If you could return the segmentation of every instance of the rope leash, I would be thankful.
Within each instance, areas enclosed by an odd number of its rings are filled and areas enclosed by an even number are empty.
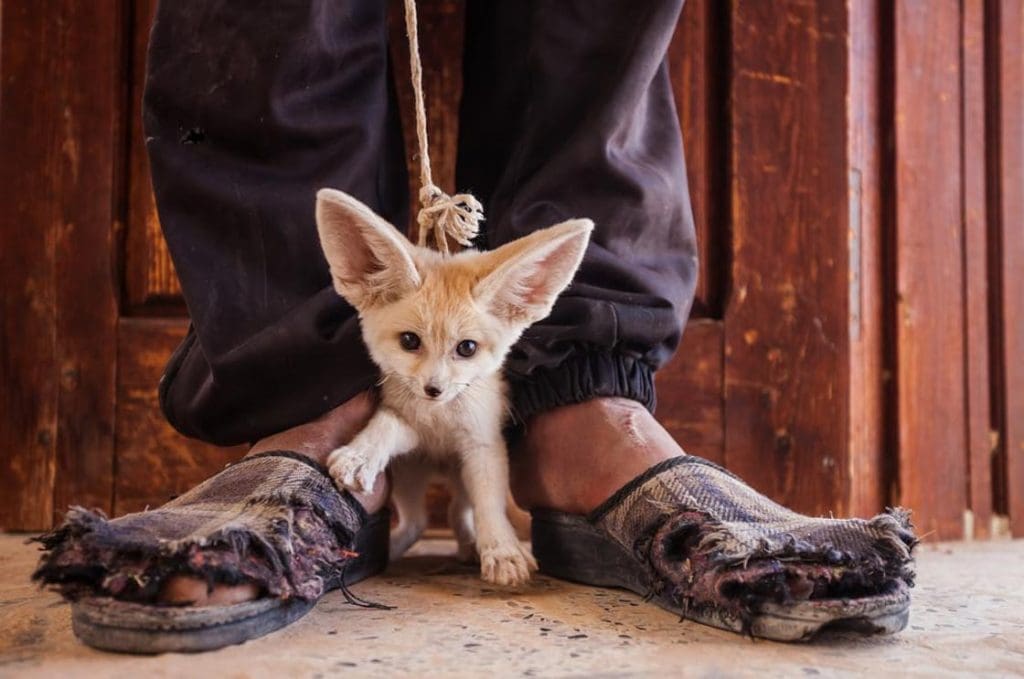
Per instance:
[[[418,196],[421,206],[416,219],[419,226],[418,244],[425,247],[428,234],[432,235],[436,248],[445,255],[449,254],[448,238],[465,247],[471,246],[474,238],[478,235],[480,222],[484,221],[483,208],[480,202],[470,194],[466,193],[449,196],[433,183],[427,131],[427,122],[422,84],[422,68],[419,50],[417,13],[415,0],[405,0],[405,18],[409,44],[411,77],[414,93],[416,124],[420,165],[420,188]]]

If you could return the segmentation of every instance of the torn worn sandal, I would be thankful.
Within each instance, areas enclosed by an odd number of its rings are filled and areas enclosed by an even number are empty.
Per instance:
[[[72,630],[86,644],[104,650],[134,653],[189,652],[209,650],[259,637],[289,624],[308,612],[326,591],[341,587],[352,603],[365,604],[347,592],[346,586],[383,570],[387,564],[389,524],[387,510],[371,515],[348,493],[339,492],[323,466],[305,457],[285,450],[247,457],[160,508],[109,520],[98,512],[73,507],[60,527],[38,539],[46,549],[32,578],[57,590],[72,603]],[[224,606],[181,606],[153,604],[167,577],[184,574],[200,577],[212,584],[254,583],[263,590],[263,598]]]
[[[546,510],[534,510],[532,529],[533,551],[542,573],[584,584],[624,588],[653,599],[658,605],[688,619],[724,629],[780,641],[808,640],[824,628],[843,628],[866,634],[893,634],[907,625],[914,572],[912,549],[917,542],[905,511],[895,509],[869,520],[812,518],[797,514],[762,496],[725,469],[698,457],[684,456],[658,463],[622,488],[587,517]]]

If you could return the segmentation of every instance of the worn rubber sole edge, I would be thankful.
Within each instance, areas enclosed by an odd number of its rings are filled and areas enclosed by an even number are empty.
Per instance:
[[[756,637],[785,642],[808,641],[824,628],[846,629],[865,634],[893,634],[905,628],[909,618],[910,597],[908,587],[899,582],[894,592],[869,597],[807,601],[786,605],[768,603],[746,623],[739,617],[723,611],[684,610],[666,595],[651,598],[659,606],[684,618],[718,628],[736,632],[747,632]],[[595,586],[622,588],[643,596],[653,591],[647,572],[634,556],[583,517],[555,512],[533,512],[532,547],[541,572],[558,578]]]
[[[108,597],[84,598],[72,604],[72,630],[83,643],[100,650],[147,655],[168,652],[200,652],[237,644],[260,637],[286,626],[308,613],[317,602],[298,599],[264,598],[226,606],[194,607],[165,607],[119,601]],[[357,534],[354,549],[359,554],[345,570],[344,585],[350,585],[385,570],[388,559],[389,517],[386,511],[371,515]],[[341,582],[329,584],[328,589],[335,589]]]

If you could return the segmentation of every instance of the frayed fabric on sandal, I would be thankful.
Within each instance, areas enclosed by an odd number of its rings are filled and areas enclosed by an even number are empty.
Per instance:
[[[387,562],[388,518],[385,511],[371,516],[348,494],[339,492],[322,466],[296,453],[281,451],[246,458],[162,507],[109,520],[99,512],[72,507],[61,527],[37,539],[45,549],[33,578],[73,601],[74,632],[91,645],[112,650],[143,653],[204,650],[246,640],[279,628],[307,612],[325,591],[353,583],[383,569]],[[213,584],[253,583],[261,589],[265,598],[229,606],[191,607],[161,606],[153,603],[168,576],[193,575]]]
[[[548,512],[534,512],[534,550],[543,572],[592,584],[620,586],[651,596],[658,604],[683,616],[723,628],[781,640],[807,640],[825,626],[844,627],[867,633],[892,633],[905,627],[914,575],[913,546],[917,543],[906,511],[895,509],[869,520],[814,518],[799,515],[767,499],[727,471],[701,458],[685,456],[662,462],[633,480],[587,517]]]

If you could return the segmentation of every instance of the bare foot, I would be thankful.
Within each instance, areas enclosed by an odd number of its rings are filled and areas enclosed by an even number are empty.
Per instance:
[[[554,409],[537,415],[528,422],[525,437],[511,456],[511,487],[517,503],[524,508],[548,508],[578,514],[590,512],[633,478],[660,461],[685,454],[668,433],[640,403],[624,398],[598,398],[583,403]]]
[[[349,441],[364,427],[376,408],[373,396],[365,391],[313,421],[267,437],[254,444],[247,455],[278,450],[295,451],[323,464],[331,451]],[[233,604],[257,598],[261,593],[256,585],[249,583],[231,586],[221,584],[208,589],[206,581],[192,576],[179,575],[171,577],[164,583],[158,598],[160,602],[182,605],[208,606]],[[369,513],[379,511],[387,501],[389,490],[386,478],[375,482],[373,492],[366,494],[352,494]]]

